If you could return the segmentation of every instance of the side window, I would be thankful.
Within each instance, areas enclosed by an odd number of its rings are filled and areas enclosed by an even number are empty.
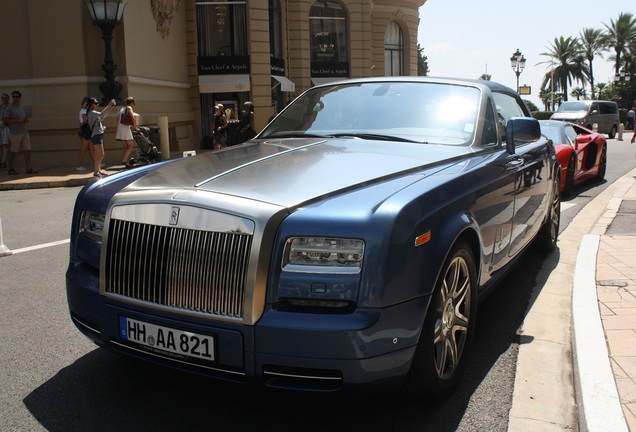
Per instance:
[[[591,108],[590,113],[599,114],[599,106],[596,102],[592,104]]]
[[[482,139],[482,143],[485,148],[490,147],[496,146],[498,143],[499,132],[498,129],[498,123],[491,103],[489,103],[487,107],[485,115],[483,135]]]
[[[521,107],[516,99],[509,95],[495,92],[493,95],[497,110],[497,119],[501,127],[502,131],[501,130],[502,141],[505,142],[506,138],[505,132],[508,121],[513,117],[526,117],[525,110]]]
[[[498,93],[492,93],[497,107],[497,113],[505,122],[507,125],[508,120],[513,117],[524,117],[526,116],[524,111],[515,98],[510,96],[506,94]]]
[[[569,141],[570,144],[574,144],[576,142],[577,134],[573,127],[569,126],[566,126],[564,130],[566,136]]]

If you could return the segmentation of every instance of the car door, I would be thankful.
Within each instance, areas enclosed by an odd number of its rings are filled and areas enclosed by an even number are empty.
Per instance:
[[[548,205],[548,196],[551,174],[550,167],[546,166],[549,155],[547,140],[542,139],[538,141],[516,146],[515,157],[521,162],[514,174],[515,178],[513,196],[514,194],[514,204],[510,245],[508,252],[509,257],[515,256],[533,239],[543,223],[543,216]],[[494,93],[499,114],[507,121],[514,117],[529,117],[529,112],[519,97],[505,93]]]

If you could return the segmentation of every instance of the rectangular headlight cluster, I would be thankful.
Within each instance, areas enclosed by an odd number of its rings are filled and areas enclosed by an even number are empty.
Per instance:
[[[315,237],[295,237],[287,240],[282,264],[282,270],[291,272],[356,274],[361,271],[364,253],[364,242],[358,239]]]
[[[81,219],[80,233],[86,237],[94,241],[98,242],[102,242],[103,229],[104,227],[105,215],[97,212],[89,211],[83,211]]]

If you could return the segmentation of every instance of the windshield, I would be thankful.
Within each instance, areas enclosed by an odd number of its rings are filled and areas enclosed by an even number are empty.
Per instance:
[[[574,112],[587,111],[589,106],[587,103],[583,102],[563,102],[559,107],[557,111],[558,112]]]
[[[294,101],[260,134],[259,138],[311,136],[316,137],[357,137],[371,139],[382,139],[435,144],[464,145],[472,142],[477,122],[480,93],[476,88],[450,84],[405,82],[370,82],[365,83],[339,84],[309,90]]]

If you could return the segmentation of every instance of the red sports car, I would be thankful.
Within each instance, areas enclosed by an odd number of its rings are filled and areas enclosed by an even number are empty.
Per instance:
[[[561,186],[562,195],[570,195],[574,186],[584,181],[591,179],[603,180],[605,175],[607,162],[607,153],[606,138],[602,134],[594,132],[584,127],[570,123],[552,120],[540,120],[541,132],[552,140],[562,169]]]

